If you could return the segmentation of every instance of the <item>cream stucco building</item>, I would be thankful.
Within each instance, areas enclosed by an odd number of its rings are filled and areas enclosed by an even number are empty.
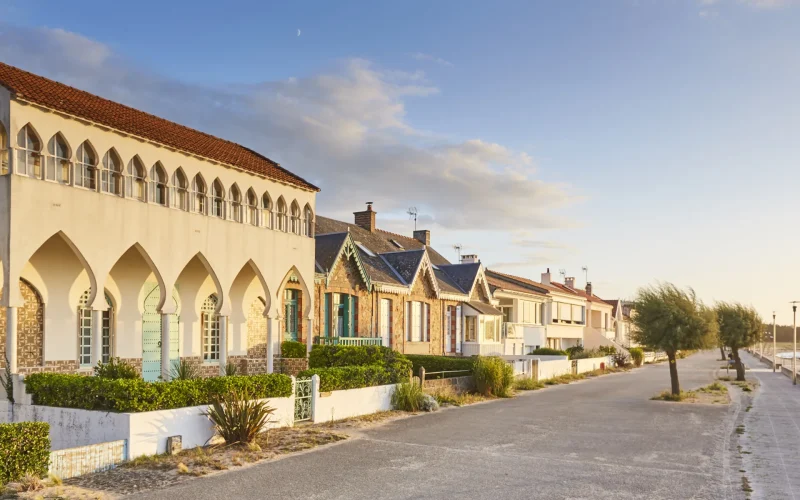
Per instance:
[[[178,357],[194,362],[205,374],[219,374],[231,361],[248,373],[270,371],[279,340],[286,338],[307,339],[313,312],[315,186],[247,148],[179,125],[0,63],[0,256],[3,282],[0,318],[5,336],[0,361],[7,357],[13,373],[85,370],[112,356],[129,360],[141,369],[145,379],[167,378]]]

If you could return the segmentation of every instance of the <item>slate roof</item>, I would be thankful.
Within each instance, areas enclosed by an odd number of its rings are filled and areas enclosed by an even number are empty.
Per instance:
[[[522,286],[528,288],[532,288],[540,293],[546,293],[553,291],[563,292],[563,290],[554,286],[550,286],[525,278],[521,277],[498,272],[493,270],[487,269],[486,272],[487,278],[492,277],[510,282],[515,283],[519,286]]]
[[[318,271],[323,272],[329,271],[332,267],[347,237],[347,233],[333,233],[322,235],[315,237],[315,259]]]
[[[502,316],[504,314],[499,310],[490,305],[481,302],[475,301],[469,301],[468,303],[470,307],[474,308],[476,310],[481,314],[498,316]]]
[[[494,273],[491,274],[487,271],[486,275],[488,283],[492,291],[499,289],[524,293],[535,295],[545,296],[547,292],[542,289],[538,289],[532,286],[527,286],[509,279],[501,278]]]
[[[436,278],[441,292],[453,294],[466,295],[467,293],[460,289],[458,285],[453,280],[450,276],[440,269],[434,268],[434,274]]]
[[[0,62],[0,85],[8,89],[17,98],[102,125],[194,155],[237,167],[268,178],[313,191],[320,191],[317,187],[289,171],[270,159],[246,147],[179,124],[34,74]]]
[[[405,283],[409,285],[412,283],[421,264],[425,253],[424,249],[399,252],[385,253],[380,255],[400,276]]]
[[[470,294],[481,267],[481,263],[469,263],[467,264],[459,264],[439,265],[438,267],[451,278],[454,283],[466,294]]]

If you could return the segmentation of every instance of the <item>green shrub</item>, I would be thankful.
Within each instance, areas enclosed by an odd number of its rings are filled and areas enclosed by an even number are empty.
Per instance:
[[[281,358],[305,358],[307,353],[306,344],[300,342],[294,341],[285,341],[281,343]]]
[[[563,356],[567,355],[567,351],[559,350],[546,347],[541,347],[536,349],[531,353],[534,355],[556,355]]]
[[[638,367],[642,365],[644,358],[644,353],[643,349],[636,347],[629,349],[630,355],[634,365]]]
[[[26,391],[32,395],[34,404],[39,405],[116,412],[143,412],[203,405],[211,403],[217,396],[227,394],[234,389],[258,399],[290,396],[292,392],[290,376],[279,374],[203,378],[165,382],[146,382],[141,379],[108,379],[75,375],[47,373],[38,373],[25,376]]]
[[[181,359],[174,361],[170,372],[170,376],[172,380],[192,380],[200,377],[200,373],[197,365],[186,359],[182,358]]]
[[[235,363],[231,362],[227,362],[225,365],[225,376],[234,376],[238,375],[238,367]]]
[[[387,347],[377,346],[336,346],[314,345],[309,356],[309,369],[351,366],[362,366],[381,365],[393,372],[403,373],[407,375],[412,368],[412,362],[403,355]]]
[[[140,378],[139,374],[135,368],[129,363],[120,359],[119,357],[111,357],[107,363],[98,363],[98,365],[94,367],[94,375],[98,377],[109,379],[136,379]]]
[[[582,349],[576,352],[573,356],[571,354],[569,359],[573,360],[578,359],[587,359],[607,356],[606,354],[598,349],[594,349],[586,350]]]
[[[513,367],[502,359],[494,356],[488,357],[479,356],[474,360],[473,374],[477,391],[485,396],[511,397],[511,390],[514,380],[514,374]]]
[[[49,424],[44,422],[22,422],[20,423],[0,424],[0,477],[0,485],[19,480],[27,475],[33,475],[44,478],[48,470],[50,449]]]
[[[583,359],[584,351],[583,346],[580,345],[576,346],[569,347],[564,350],[569,357],[569,359]]]
[[[514,389],[520,391],[532,391],[541,389],[545,387],[545,383],[531,379],[517,379],[514,383]]]
[[[596,349],[601,353],[602,356],[611,356],[615,354],[617,352],[616,347],[612,346],[600,346]]]
[[[267,405],[265,401],[252,398],[247,392],[240,392],[234,389],[230,393],[216,397],[209,408],[205,413],[214,425],[216,431],[225,441],[229,445],[237,443],[251,443],[264,428],[268,422],[275,409]]]
[[[408,380],[408,372],[396,372],[379,365],[369,365],[367,366],[348,366],[325,368],[316,368],[303,371],[298,374],[298,378],[309,378],[316,374],[320,377],[320,392],[326,392],[392,384]]]
[[[424,403],[425,398],[425,394],[422,389],[419,378],[415,377],[412,382],[404,382],[399,384],[392,396],[392,404],[393,408],[398,410],[412,412],[420,411]]]
[[[460,373],[446,374],[442,377],[437,376],[429,377],[426,373],[426,379],[431,378],[443,378],[465,376],[471,374],[475,358],[469,357],[442,356],[424,355],[405,355],[405,357],[412,362],[414,375],[418,375],[420,367],[424,367],[427,373],[447,371],[458,371],[467,370],[467,373]]]

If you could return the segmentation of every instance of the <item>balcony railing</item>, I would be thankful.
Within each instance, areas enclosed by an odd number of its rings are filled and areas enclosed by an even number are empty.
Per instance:
[[[524,325],[517,323],[509,323],[507,322],[502,324],[502,332],[503,338],[523,338],[523,331]]]
[[[366,346],[371,345],[382,346],[382,338],[378,337],[315,337],[315,343],[321,345],[331,345],[354,346]]]

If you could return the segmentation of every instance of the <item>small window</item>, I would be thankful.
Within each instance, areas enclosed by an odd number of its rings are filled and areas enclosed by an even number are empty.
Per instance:
[[[255,193],[252,188],[247,191],[246,200],[246,206],[247,222],[252,225],[257,226],[259,225],[259,210],[257,201],[257,197]]]
[[[107,193],[122,196],[122,162],[115,150],[111,149],[104,156],[101,174],[101,191]]]
[[[91,145],[86,141],[77,149],[75,175],[74,185],[87,189],[96,190],[97,157]]]
[[[138,156],[136,156],[128,163],[128,172],[126,182],[126,196],[143,202],[146,200],[146,181],[145,168],[142,162]]]
[[[70,181],[70,173],[72,169],[71,156],[68,145],[60,133],[53,136],[48,144],[48,155],[46,159],[45,180],[54,181],[63,184],[68,184]]]
[[[150,199],[152,202],[163,206],[167,206],[167,180],[168,178],[165,170],[161,164],[157,162],[151,169],[150,178]]]
[[[217,302],[217,298],[216,294],[211,294],[204,302],[201,312],[202,334],[203,361],[207,362],[218,362],[220,358],[220,322],[219,317],[216,313]]]
[[[240,223],[243,222],[243,215],[242,198],[241,193],[237,185],[234,184],[231,188],[230,192],[231,212],[231,218],[235,221]]]
[[[262,203],[261,207],[262,211],[262,223],[264,227],[271,229],[273,228],[272,201],[268,193],[265,192],[262,196]]]
[[[199,173],[194,177],[192,191],[193,189],[193,210],[198,213],[205,214],[206,212],[207,187],[202,177]]]
[[[397,240],[393,239],[389,240],[398,248],[400,249],[404,249],[404,248]]]
[[[224,218],[225,216],[224,210],[225,194],[222,183],[216,178],[212,185],[211,194],[211,215],[220,218]]]
[[[173,175],[172,202],[173,207],[177,208],[184,211],[189,211],[189,202],[188,181],[186,175],[180,167]]]
[[[8,143],[7,134],[4,127],[2,123],[0,123],[0,175],[4,175],[8,173]]]
[[[360,242],[356,241],[355,244],[356,242],[357,247],[370,257],[376,257],[376,254],[374,253],[366,247]]]
[[[19,174],[37,178],[41,178],[42,174],[41,153],[41,142],[38,136],[29,123],[19,131],[18,138],[18,149],[16,170]]]
[[[282,197],[278,199],[276,210],[277,226],[277,230],[285,232],[289,231],[288,230],[287,215],[287,208],[284,200]]]
[[[304,225],[303,236],[314,237],[314,219],[313,212],[310,206],[306,204],[304,212],[304,217],[303,221]]]

